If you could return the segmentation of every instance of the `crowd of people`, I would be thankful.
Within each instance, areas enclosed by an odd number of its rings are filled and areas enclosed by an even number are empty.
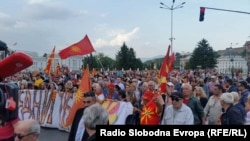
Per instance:
[[[95,140],[95,127],[99,124],[109,124],[107,111],[100,106],[104,100],[111,100],[127,102],[131,103],[134,107],[133,114],[128,116],[124,124],[141,125],[246,125],[250,123],[250,93],[249,89],[250,79],[250,73],[244,80],[239,74],[236,78],[231,78],[224,74],[219,73],[213,70],[188,70],[181,72],[177,70],[173,70],[168,76],[166,82],[161,82],[159,78],[159,73],[157,70],[127,71],[107,71],[91,74],[91,83],[92,89],[88,92],[84,93],[84,107],[78,110],[75,115],[69,134],[68,141],[86,141]],[[54,94],[69,93],[76,94],[80,84],[82,75],[81,72],[65,72],[60,75],[47,75],[42,72],[20,72],[3,80],[8,83],[16,83],[20,90],[27,89],[53,89],[56,93]],[[13,128],[15,135],[10,139],[25,140],[29,138],[37,139],[40,132],[39,124],[31,120],[17,122]],[[0,140],[4,140],[0,133]],[[2,132],[0,126],[0,132]]]

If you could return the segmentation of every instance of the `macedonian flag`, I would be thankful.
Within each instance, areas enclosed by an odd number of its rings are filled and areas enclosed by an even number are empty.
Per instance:
[[[81,55],[85,55],[91,53],[95,51],[87,35],[85,35],[85,37],[80,41],[71,45],[68,47],[64,49],[59,52],[59,55],[61,59],[65,59],[72,56]]]
[[[158,78],[160,81],[160,85],[159,90],[161,94],[166,93],[166,87],[167,79],[169,72],[169,64],[168,66],[169,62],[170,52],[171,47],[169,44],[167,52],[162,62],[162,63],[158,77]]]
[[[144,106],[141,113],[140,124],[141,125],[158,125],[160,120],[160,115],[159,117],[158,110],[156,104],[152,101],[150,102]]]
[[[54,47],[48,59],[47,64],[44,70],[44,74],[45,73],[49,75],[51,71],[51,69],[53,62],[54,58],[55,54],[54,56],[55,52],[55,47]]]
[[[66,125],[65,123],[64,127],[67,127],[72,124],[76,111],[80,108],[84,107],[83,99],[83,97],[84,99],[83,94],[86,92],[90,91],[91,87],[90,82],[90,74],[88,65],[86,66],[88,67],[84,70],[83,75],[80,86],[79,87],[76,94],[76,97],[71,109],[66,121]]]

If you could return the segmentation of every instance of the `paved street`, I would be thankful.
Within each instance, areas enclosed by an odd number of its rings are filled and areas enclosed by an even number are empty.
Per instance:
[[[68,133],[67,132],[58,130],[59,129],[47,128],[41,127],[41,133],[39,139],[39,141],[67,141],[68,137]]]

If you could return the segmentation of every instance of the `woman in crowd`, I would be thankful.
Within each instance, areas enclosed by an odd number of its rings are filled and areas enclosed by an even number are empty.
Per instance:
[[[208,101],[208,99],[205,92],[203,88],[199,86],[196,86],[194,92],[195,97],[197,97],[200,101],[201,104],[204,109]]]

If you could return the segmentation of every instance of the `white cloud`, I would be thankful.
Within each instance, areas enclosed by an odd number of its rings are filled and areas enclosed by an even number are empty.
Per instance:
[[[98,47],[108,46],[109,45],[108,41],[106,41],[103,39],[97,39],[95,43],[95,47],[99,48]]]
[[[135,28],[130,32],[124,34],[120,33],[122,34],[118,33],[119,34],[115,37],[116,38],[110,41],[111,46],[116,46],[121,45],[124,43],[122,42],[127,42],[133,39],[133,38],[139,30],[139,28],[135,27],[137,28]]]
[[[95,43],[95,47],[99,47],[100,49],[100,47],[109,46],[113,47],[120,46],[125,42],[128,42],[134,39],[139,30],[139,28],[137,27],[132,30],[133,31],[127,32],[122,31],[124,30],[114,30],[110,32],[109,32],[108,36],[112,38],[112,39],[108,41],[109,40],[101,39],[97,39]]]

